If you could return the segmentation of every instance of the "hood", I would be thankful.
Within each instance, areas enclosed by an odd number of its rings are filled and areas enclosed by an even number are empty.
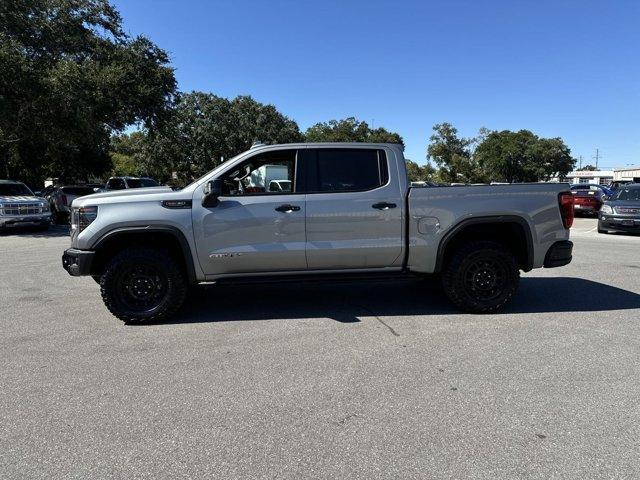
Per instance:
[[[128,196],[147,195],[174,191],[170,188],[172,187],[164,186],[155,187],[135,188],[103,192],[96,193],[80,197],[80,198],[85,199],[95,199],[110,198]]]
[[[180,195],[184,195],[184,193],[177,192],[166,186],[152,187],[129,189],[97,193],[83,196],[73,199],[71,206],[75,208],[93,204],[96,205],[116,203],[139,202],[161,200],[172,197],[172,194]]]
[[[0,196],[0,203],[25,203],[42,202],[46,203],[47,201],[43,198],[32,196],[27,195],[25,196]]]

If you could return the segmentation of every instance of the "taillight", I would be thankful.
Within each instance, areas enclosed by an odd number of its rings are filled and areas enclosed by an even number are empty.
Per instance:
[[[574,220],[574,195],[570,192],[561,192],[558,197],[559,205],[561,216],[563,223],[565,229],[569,229],[572,225]]]
[[[64,195],[61,195],[61,200],[63,205],[67,205],[67,199],[66,195],[62,194]]]

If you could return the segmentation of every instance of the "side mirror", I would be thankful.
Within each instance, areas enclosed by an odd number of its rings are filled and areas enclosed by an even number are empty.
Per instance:
[[[219,178],[207,182],[203,189],[204,195],[202,201],[202,206],[206,208],[211,208],[217,206],[219,202],[218,198],[222,195],[223,185],[223,180]]]

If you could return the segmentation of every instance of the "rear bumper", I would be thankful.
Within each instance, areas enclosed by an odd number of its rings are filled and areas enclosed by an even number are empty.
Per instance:
[[[574,204],[574,213],[579,214],[577,213],[582,213],[597,214],[601,207],[602,206],[586,205],[580,205],[576,204],[575,206]]]
[[[62,256],[62,264],[64,269],[72,276],[79,276],[90,275],[94,257],[96,252],[70,248],[65,251]]]
[[[572,253],[573,243],[568,240],[556,242],[550,247],[545,256],[544,265],[545,268],[551,268],[563,266],[569,264],[572,259]]]

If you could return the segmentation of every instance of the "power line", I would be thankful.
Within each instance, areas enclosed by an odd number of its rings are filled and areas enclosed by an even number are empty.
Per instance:
[[[600,149],[596,148],[596,155],[591,158],[595,159],[595,165],[596,169],[598,168],[598,164],[600,157],[599,150]]]

